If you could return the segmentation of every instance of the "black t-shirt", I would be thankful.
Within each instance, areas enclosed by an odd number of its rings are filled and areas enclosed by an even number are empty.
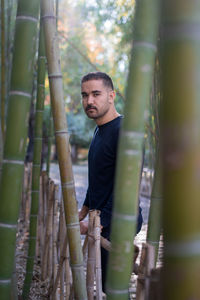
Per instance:
[[[84,205],[92,209],[96,209],[101,211],[101,225],[103,226],[103,230],[102,235],[104,236],[103,232],[105,232],[105,237],[108,233],[109,236],[111,221],[114,186],[115,173],[117,150],[118,143],[119,133],[121,122],[123,117],[120,116],[105,124],[96,127],[92,141],[90,147],[88,157],[88,167],[89,173],[88,175],[89,183],[85,201],[84,200]],[[141,209],[139,209],[138,222],[139,222],[137,232],[141,229],[142,220]]]
[[[110,227],[113,195],[114,180],[116,160],[117,148],[120,125],[122,117],[121,115],[113,120],[105,124],[96,127],[92,141],[90,147],[88,156],[89,184],[86,197],[84,204],[91,209],[97,209],[101,211],[101,225],[105,228]]]

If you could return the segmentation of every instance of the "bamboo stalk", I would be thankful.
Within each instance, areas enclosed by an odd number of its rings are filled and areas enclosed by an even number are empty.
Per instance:
[[[70,299],[70,295],[74,296],[73,295],[73,289],[72,278],[70,266],[70,262],[69,249],[69,245],[67,245],[67,254],[65,262],[65,266],[66,276],[65,274],[66,282],[66,299]]]
[[[60,59],[57,40],[55,18],[53,11],[53,5],[52,1],[42,0],[42,12],[44,23],[46,52],[48,64],[48,70],[50,85],[50,89],[55,133],[61,179],[64,204],[69,243],[70,259],[72,271],[75,295],[75,299],[86,299],[86,292],[85,277],[83,265],[83,258],[81,249],[80,228],[78,218],[78,211],[74,185],[74,180],[73,176],[68,134],[67,129],[67,125],[63,97],[62,78],[60,66]]]
[[[109,258],[107,282],[106,292],[108,296],[108,300],[121,299],[119,300],[128,299],[128,290],[130,277],[132,269],[133,255],[133,241],[136,230],[138,200],[140,176],[142,159],[142,149],[144,134],[145,113],[148,99],[150,98],[150,94],[153,76],[154,65],[157,42],[159,18],[159,1],[140,0],[136,2],[134,22],[134,38],[129,71],[124,117],[120,138],[117,159],[116,179],[114,204],[113,212],[111,237],[112,249]]]
[[[52,246],[51,243],[51,235],[52,217],[53,204],[54,186],[54,182],[50,180],[49,181],[49,191],[47,207],[46,229],[45,236],[45,240],[43,256],[42,263],[42,278],[44,281],[49,274],[48,271],[48,269],[49,251],[51,251],[50,247]]]
[[[5,33],[5,5],[4,0],[1,0],[1,119],[1,125],[2,135],[2,139],[4,142],[5,132],[5,110],[6,92],[6,58],[5,53],[6,48]]]
[[[57,272],[56,277],[54,283],[54,285],[52,295],[53,296],[55,295],[58,285],[61,275],[62,267],[63,269],[63,264],[66,258],[67,241],[67,236],[66,234],[62,249],[59,263]]]
[[[47,224],[48,227],[47,234],[49,238],[48,239],[49,246],[48,249],[48,253],[47,270],[47,276],[51,282],[53,278],[52,274],[53,276],[53,209],[54,205],[55,185],[53,188],[52,197],[50,201],[50,203],[48,213],[49,214],[48,219],[49,222]],[[54,183],[53,184],[54,186]]]
[[[88,251],[87,270],[87,274],[86,278],[87,290],[88,300],[93,300],[94,298],[94,287],[95,269],[95,249],[94,230],[94,220],[96,215],[96,211],[94,210],[90,210],[89,213],[88,232]]]
[[[51,151],[53,140],[53,121],[51,108],[50,107],[49,118],[48,135],[48,149],[47,156],[46,171],[49,176],[50,171],[51,155]]]
[[[39,51],[38,56],[37,94],[37,99],[35,117],[34,147],[33,154],[33,160],[32,181],[31,204],[30,227],[29,239],[28,258],[26,270],[26,273],[23,290],[23,297],[27,297],[29,293],[32,276],[34,264],[34,260],[36,244],[38,215],[38,210],[40,190],[40,175],[41,163],[42,141],[42,128],[43,122],[44,100],[45,97],[44,92],[45,68],[45,59],[44,36],[43,27],[41,21],[40,26]]]
[[[88,235],[86,235],[82,249],[84,261],[85,261],[87,255],[88,247]]]
[[[41,227],[40,234],[40,252],[41,266],[43,263],[43,255],[45,240],[46,224],[45,219],[46,221],[46,200],[47,202],[46,195],[46,190],[48,179],[47,175],[45,171],[43,171],[41,175],[41,190],[40,207],[40,211],[39,209],[40,217],[39,215]]]
[[[152,191],[151,196],[151,200],[149,214],[147,233],[147,237],[146,239],[148,244],[150,244],[154,247],[155,251],[155,258],[154,267],[156,266],[156,262],[158,253],[159,245],[161,230],[161,218],[162,210],[161,212],[162,198],[162,179],[160,153],[157,153],[156,159],[156,163],[154,175]]]
[[[9,97],[9,103],[7,116],[6,137],[5,136],[3,167],[2,172],[0,187],[1,208],[0,213],[0,243],[2,246],[0,250],[0,294],[3,299],[7,299],[10,297],[11,279],[13,269],[17,222],[22,192],[25,154],[27,138],[28,124],[28,120],[30,105],[33,77],[33,68],[35,56],[35,49],[38,25],[39,4],[39,0],[32,1],[28,3],[24,0],[19,0],[18,5],[16,21],[13,60],[11,80],[11,85]]]
[[[53,281],[55,282],[56,275],[58,267],[58,253],[57,249],[58,233],[58,207],[59,197],[58,199],[59,191],[59,186],[57,185],[55,185],[55,194],[54,205],[53,222]],[[56,295],[56,298],[58,298],[58,295]]]
[[[2,167],[3,153],[3,139],[1,125],[0,128],[0,181],[1,179]]]
[[[60,300],[64,300],[65,298],[65,266],[66,268],[65,261],[67,260],[65,260],[62,267],[60,275]],[[67,297],[66,298],[67,300]]]
[[[101,232],[100,215],[100,211],[96,211],[96,214],[94,222],[94,227],[95,245],[95,252],[96,262],[95,266],[96,270],[96,299],[98,300],[102,300],[102,279],[101,260],[101,249],[100,240]]]
[[[62,271],[64,267],[64,263],[67,259],[69,265],[68,249],[67,251],[68,246],[68,242],[66,230],[65,217],[64,215],[63,204],[61,200],[60,209],[60,228],[59,232],[60,250],[60,256],[58,268],[56,276],[54,282],[53,290],[52,294],[53,298],[55,294],[58,287],[59,279],[61,284],[61,286],[63,282],[61,283],[61,282],[63,279],[63,273]],[[67,268],[66,270],[66,274],[68,272]],[[66,278],[66,282],[68,279],[69,278]]]
[[[200,103],[199,99],[200,91],[199,79],[200,61],[200,46],[198,33],[200,30],[200,1],[162,1],[163,23],[162,48],[162,90],[163,98],[161,111],[162,113],[161,124],[163,176],[163,224],[164,246],[164,260],[163,283],[162,299],[200,299],[200,286],[198,278],[200,267],[200,201],[199,166],[200,140],[200,129],[199,125],[200,113],[199,107]]]

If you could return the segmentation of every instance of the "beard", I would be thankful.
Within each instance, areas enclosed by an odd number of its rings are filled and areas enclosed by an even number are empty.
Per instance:
[[[94,119],[98,119],[102,117],[107,114],[107,113],[109,109],[108,107],[101,108],[100,111],[97,107],[90,105],[88,105],[85,109],[85,113],[87,114],[88,118],[96,120]]]

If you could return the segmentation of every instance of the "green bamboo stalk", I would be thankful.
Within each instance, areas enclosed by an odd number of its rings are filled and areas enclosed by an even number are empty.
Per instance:
[[[75,299],[87,299],[86,288],[86,283],[83,265],[83,258],[81,248],[80,229],[78,217],[78,211],[75,191],[69,142],[69,137],[67,129],[67,124],[63,96],[62,78],[60,64],[60,58],[57,40],[56,25],[56,21],[53,12],[53,1],[42,0],[42,13],[44,21],[46,54],[48,65],[48,72],[50,84],[50,89],[55,133],[61,179],[63,198],[65,211],[67,230],[69,241],[70,259],[74,285]]]
[[[11,80],[11,88],[9,98],[9,103],[7,119],[7,128],[5,141],[2,174],[0,185],[0,197],[1,201],[0,220],[0,242],[1,246],[0,251],[0,294],[2,300],[10,298],[11,280],[13,268],[17,222],[22,191],[23,181],[24,163],[27,135],[30,104],[33,78],[33,68],[35,55],[34,51],[36,42],[38,22],[39,0],[28,2],[25,0],[19,0],[16,21],[14,48],[12,73]]]
[[[134,24],[134,38],[129,73],[126,99],[124,117],[120,138],[117,162],[117,167],[115,193],[115,198],[112,223],[112,230],[111,234],[112,248],[109,260],[107,286],[106,291],[109,299],[128,299],[128,289],[130,277],[132,269],[133,253],[133,241],[136,230],[138,197],[142,156],[142,148],[144,133],[144,121],[146,110],[146,104],[150,96],[150,92],[152,83],[155,57],[159,22],[159,1],[140,0],[136,2]]]
[[[6,75],[6,89],[7,87],[6,94],[6,103],[7,105],[10,87],[11,68],[12,60],[12,49],[14,30],[12,30],[12,19],[13,15],[16,15],[15,11],[16,7],[16,3],[13,3],[13,0],[8,0],[7,3],[7,26],[6,45],[6,66],[7,70]],[[6,111],[6,108],[5,109]]]
[[[49,176],[50,171],[51,155],[51,149],[53,141],[53,134],[54,136],[53,129],[54,131],[53,124],[53,120],[51,107],[50,106],[49,118],[48,135],[48,147],[47,158],[46,171]],[[59,5],[59,1],[57,0],[55,2],[55,7],[56,23],[56,30],[57,28],[58,21]]]
[[[5,107],[6,89],[6,65],[5,48],[6,44],[5,37],[5,5],[4,0],[1,0],[1,123],[2,137],[4,141],[5,131]]]
[[[40,174],[41,164],[42,142],[42,134],[43,116],[44,106],[45,90],[44,83],[45,79],[46,61],[45,54],[44,35],[42,23],[41,21],[40,24],[39,51],[38,56],[38,64],[37,87],[37,98],[35,116],[35,121],[34,144],[33,158],[32,179],[31,206],[30,221],[29,244],[26,272],[25,280],[23,290],[23,296],[25,300],[28,296],[32,279],[34,263],[36,243],[37,224],[38,208],[40,192]]]
[[[153,184],[151,196],[151,200],[149,213],[148,224],[147,232],[147,236],[146,240],[150,245],[154,246],[155,252],[155,258],[154,265],[155,267],[158,253],[159,245],[161,230],[161,216],[162,196],[162,173],[161,168],[160,153],[157,153],[156,160],[156,162],[154,174]]]
[[[199,83],[200,61],[200,42],[199,38],[200,26],[200,1],[177,1],[167,0],[162,2],[163,19],[162,54],[162,90],[163,96],[162,107],[161,134],[162,140],[163,182],[163,214],[164,248],[163,292],[162,299],[200,299],[200,286],[199,282],[200,258],[200,201],[199,166],[200,140],[200,129],[199,125],[200,113],[200,87]]]
[[[3,140],[1,126],[0,127],[0,179],[1,181],[2,167],[3,153]]]
[[[48,134],[48,149],[47,156],[46,171],[49,177],[50,170],[51,156],[51,149],[53,141],[53,122],[52,111],[50,107],[49,115],[49,119]]]

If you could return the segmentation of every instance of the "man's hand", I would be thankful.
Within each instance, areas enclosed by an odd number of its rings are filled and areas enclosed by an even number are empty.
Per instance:
[[[79,221],[82,221],[87,215],[89,211],[89,208],[86,206],[84,204],[82,208],[79,212]]]
[[[80,232],[82,235],[86,235],[88,231],[88,222],[86,221],[81,221],[80,224]]]

